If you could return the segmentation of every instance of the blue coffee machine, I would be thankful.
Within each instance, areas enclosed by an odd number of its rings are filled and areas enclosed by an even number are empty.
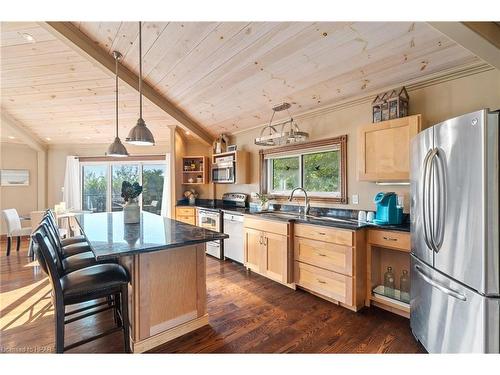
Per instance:
[[[380,225],[390,225],[401,224],[402,220],[403,212],[403,208],[398,206],[397,201],[397,197],[396,193],[392,192],[381,192],[375,195],[374,202],[376,205],[376,214],[373,223]]]

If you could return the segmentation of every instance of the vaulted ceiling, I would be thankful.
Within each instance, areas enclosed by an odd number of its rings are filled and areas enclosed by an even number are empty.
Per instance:
[[[267,122],[273,106],[284,101],[292,102],[291,114],[305,112],[391,86],[424,79],[430,75],[483,63],[480,59],[425,23],[401,22],[394,23],[376,22],[223,22],[144,22],[143,27],[144,80],[214,135],[223,132],[231,133]],[[80,142],[86,140],[109,142],[113,138],[114,90],[112,77],[81,56],[36,24],[2,24],[1,72],[2,76],[1,106],[41,138],[50,138],[50,143]],[[134,22],[76,22],[76,26],[109,55],[116,49],[124,55],[123,64],[138,73],[138,24]],[[125,135],[137,118],[138,104],[136,91],[122,84],[120,104],[121,135]],[[165,125],[177,125],[175,120],[153,104],[147,103],[144,117],[159,139]],[[26,33],[32,36],[35,42],[26,40]]]

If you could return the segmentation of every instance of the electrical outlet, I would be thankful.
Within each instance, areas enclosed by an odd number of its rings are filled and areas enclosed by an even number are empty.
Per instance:
[[[359,196],[357,194],[353,194],[352,197],[352,204],[359,204]]]

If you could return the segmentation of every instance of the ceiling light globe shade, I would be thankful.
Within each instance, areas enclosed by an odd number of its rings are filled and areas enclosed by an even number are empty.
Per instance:
[[[149,129],[147,128],[145,123],[143,119],[139,118],[136,125],[131,129],[125,141],[130,144],[141,146],[151,146],[155,144],[155,141],[153,136]]]
[[[129,155],[125,147],[122,143],[119,137],[115,137],[115,139],[113,143],[109,146],[106,154],[107,156],[116,157],[125,157],[129,156]]]

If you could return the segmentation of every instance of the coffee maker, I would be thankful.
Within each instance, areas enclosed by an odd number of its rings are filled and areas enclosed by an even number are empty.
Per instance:
[[[398,207],[398,201],[396,193],[392,192],[380,192],[374,197],[374,202],[376,205],[376,214],[373,223],[380,225],[394,225],[401,224],[402,220],[403,212],[403,207]]]

